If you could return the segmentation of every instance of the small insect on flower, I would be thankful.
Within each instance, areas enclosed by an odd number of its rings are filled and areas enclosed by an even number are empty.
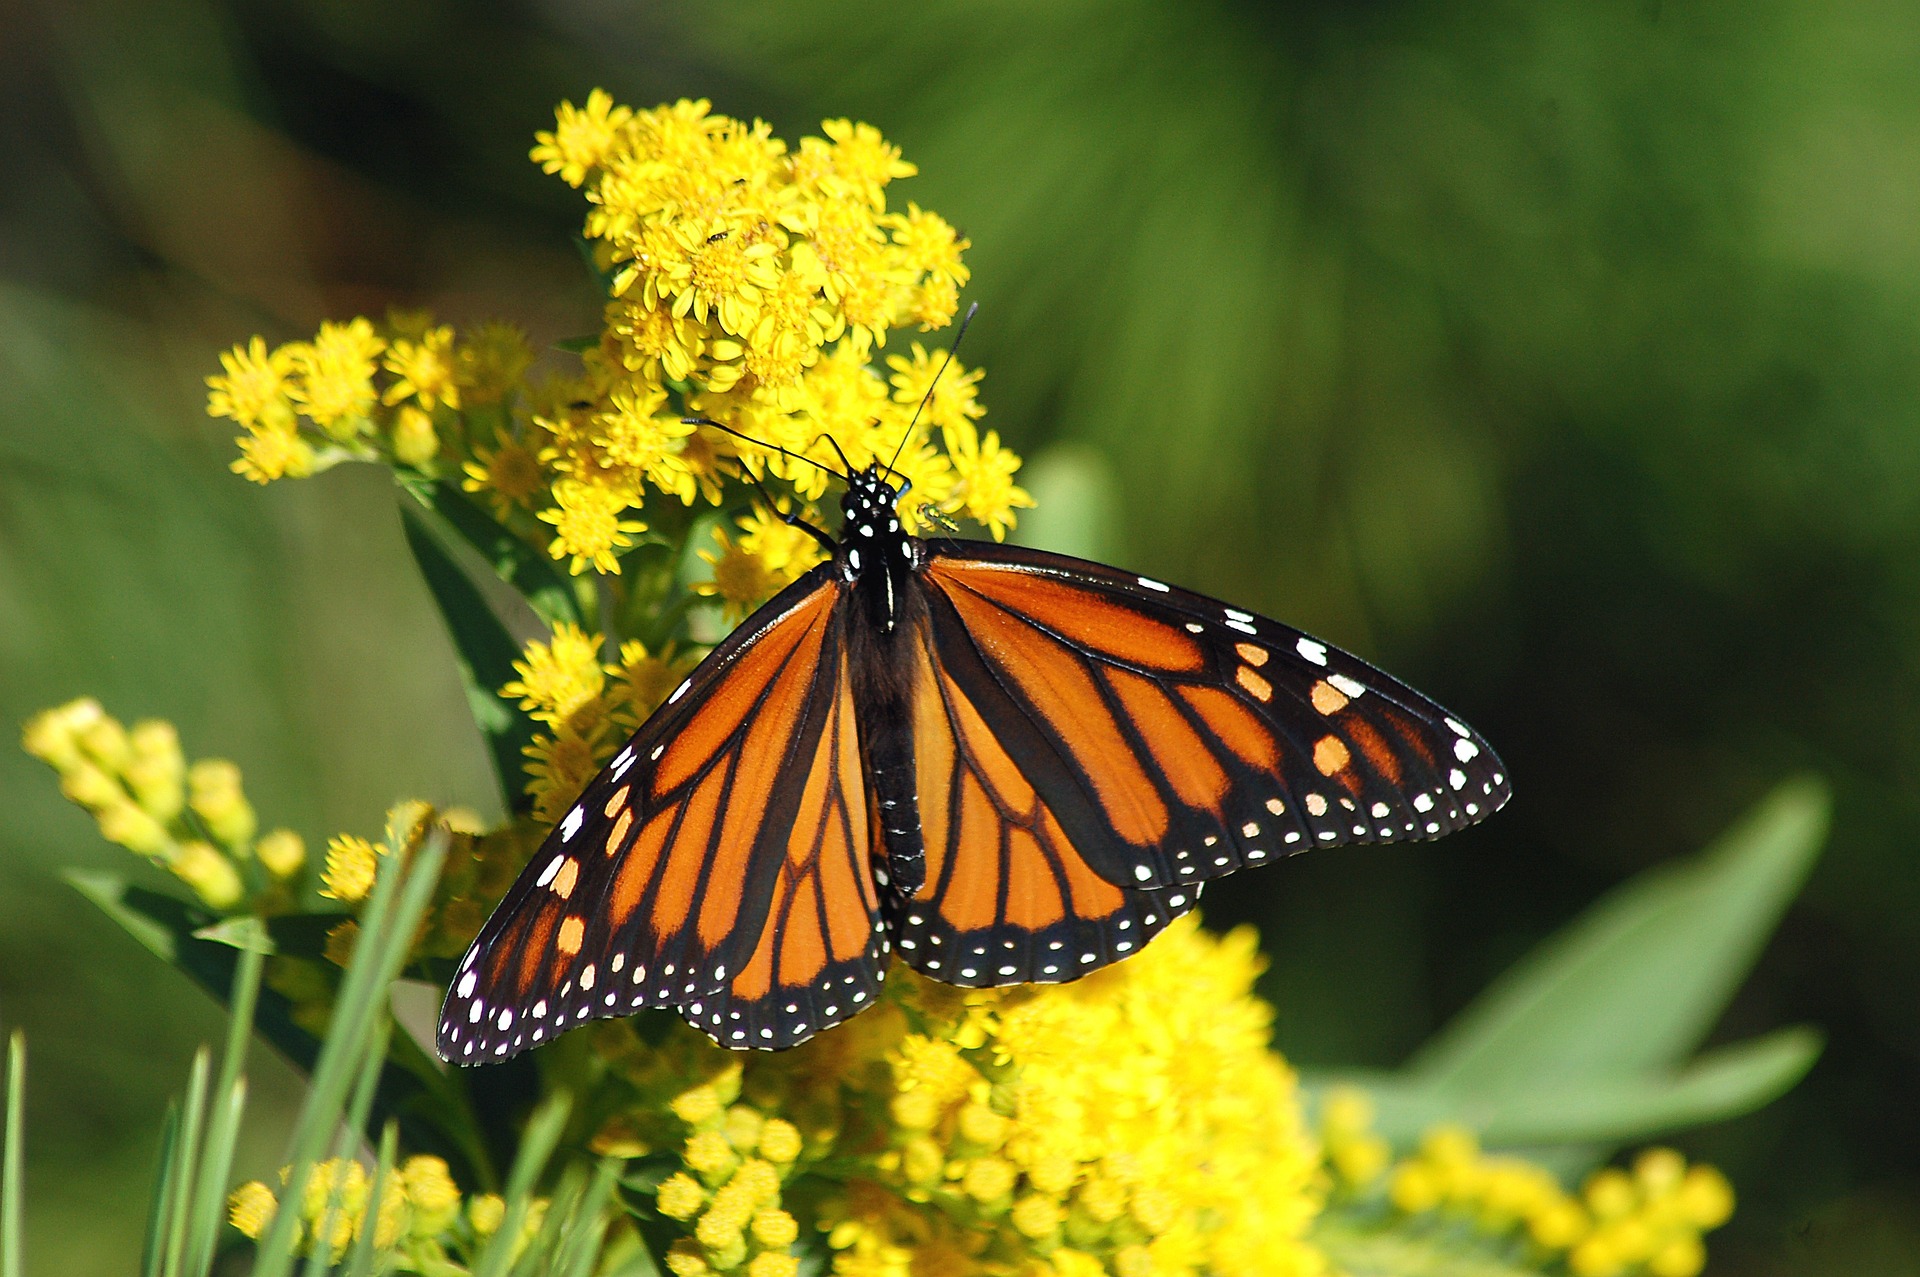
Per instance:
[[[872,1005],[895,953],[927,977],[968,988],[1071,981],[1134,954],[1195,904],[1206,881],[1312,847],[1432,838],[1477,822],[1508,800],[1508,776],[1486,741],[1433,701],[1353,656],[1272,620],[1115,568],[1000,543],[911,536],[897,504],[910,484],[878,459],[862,469],[820,467],[845,486],[839,537],[786,514],[828,556],[755,612],[678,685],[566,811],[460,963],[439,1024],[440,1054],[462,1064],[501,1060],[591,1019],[668,1006],[728,1048],[788,1048]],[[968,483],[1005,481],[969,419],[957,414]]]

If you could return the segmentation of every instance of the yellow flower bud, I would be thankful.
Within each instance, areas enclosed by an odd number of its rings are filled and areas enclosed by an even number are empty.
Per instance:
[[[682,1093],[671,1100],[670,1107],[674,1114],[687,1124],[696,1126],[708,1121],[720,1114],[722,1110],[722,1101],[716,1089],[710,1085],[700,1085]]]
[[[190,806],[222,843],[234,847],[250,843],[257,830],[257,818],[242,792],[240,771],[232,762],[218,759],[207,759],[196,762],[188,771],[187,781]]]
[[[937,1098],[927,1089],[917,1088],[896,1094],[891,1100],[890,1109],[894,1125],[905,1131],[929,1131],[939,1120],[941,1107]]]
[[[90,717],[102,716],[103,712],[98,702],[87,697],[32,716],[23,727],[22,745],[26,752],[64,773],[82,762],[77,731],[80,724]]]
[[[706,1202],[707,1192],[695,1179],[684,1173],[676,1173],[661,1183],[657,1192],[656,1205],[661,1214],[673,1219],[684,1220],[699,1212]]]
[[[1327,1148],[1327,1157],[1337,1174],[1349,1185],[1363,1186],[1377,1178],[1391,1159],[1390,1147],[1382,1137],[1369,1134],[1356,1134],[1329,1141]]]
[[[1168,1232],[1179,1215],[1180,1205],[1171,1193],[1159,1185],[1142,1185],[1135,1188],[1129,1211],[1151,1237]]]
[[[747,1269],[748,1277],[796,1277],[799,1267],[799,1261],[789,1253],[768,1251],[755,1256],[749,1264]]]
[[[452,1179],[446,1162],[437,1156],[417,1155],[407,1159],[397,1171],[401,1189],[417,1212],[411,1229],[416,1236],[430,1236],[443,1231],[452,1223],[460,1204],[459,1189]]]
[[[753,1216],[750,1229],[755,1241],[768,1248],[783,1249],[793,1244],[798,1236],[798,1226],[792,1215],[783,1210],[770,1208],[759,1211]]]
[[[733,1168],[737,1160],[735,1153],[723,1134],[716,1130],[697,1132],[688,1138],[683,1159],[691,1169],[712,1182]]]
[[[240,903],[244,896],[244,886],[236,868],[228,858],[208,842],[193,840],[180,845],[170,867],[174,873],[191,887],[209,905],[217,909],[230,909]]]
[[[957,1130],[961,1139],[973,1145],[987,1149],[997,1149],[1005,1142],[1010,1122],[985,1104],[969,1103],[962,1107],[958,1115]]]
[[[401,464],[416,468],[423,467],[438,455],[440,444],[431,414],[411,405],[400,407],[392,423],[394,456]]]
[[[1342,1086],[1331,1088],[1325,1095],[1321,1110],[1321,1128],[1330,1138],[1337,1135],[1356,1135],[1369,1130],[1374,1119],[1374,1103],[1365,1092],[1353,1087]]]
[[[1654,1277],[1694,1277],[1704,1269],[1706,1257],[1705,1250],[1699,1238],[1690,1235],[1676,1238],[1657,1249],[1647,1262],[1647,1270]]]
[[[505,1217],[505,1203],[500,1196],[493,1194],[482,1194],[470,1198],[468,1205],[468,1221],[476,1236],[482,1238],[491,1237],[500,1227]]]
[[[96,812],[100,830],[105,838],[138,854],[156,858],[164,856],[172,845],[166,830],[149,812],[122,797],[103,806]]]
[[[1686,1170],[1685,1159],[1675,1150],[1668,1148],[1651,1148],[1642,1152],[1634,1162],[1633,1174],[1643,1192],[1649,1197],[1661,1196],[1675,1191],[1681,1183]]]
[[[992,1156],[987,1156],[972,1160],[962,1177],[961,1184],[962,1191],[979,1203],[986,1204],[1006,1197],[1011,1193],[1016,1177],[1015,1167],[1004,1159]]]
[[[266,1184],[253,1180],[238,1187],[228,1197],[230,1223],[248,1238],[258,1239],[270,1224],[277,1208],[276,1198]]]
[[[779,1165],[787,1165],[794,1161],[802,1151],[802,1139],[796,1126],[785,1120],[776,1118],[766,1121],[761,1129],[758,1147],[760,1154],[770,1162]]]
[[[765,1117],[754,1109],[744,1105],[737,1105],[726,1110],[722,1128],[727,1138],[734,1148],[743,1154],[752,1152],[756,1147],[765,1123]]]
[[[1685,1219],[1697,1228],[1704,1230],[1716,1228],[1725,1223],[1733,1212],[1735,1201],[1733,1190],[1724,1175],[1714,1167],[1696,1164],[1688,1170],[1678,1189],[1677,1202]]]
[[[735,1216],[733,1212],[710,1210],[700,1218],[695,1228],[695,1237],[710,1253],[723,1252],[744,1244],[742,1236],[742,1221]],[[732,1267],[724,1263],[722,1267]]]
[[[135,725],[130,734],[132,757],[126,770],[126,780],[140,804],[158,821],[164,823],[178,817],[185,800],[184,781],[186,769],[176,729],[170,723],[160,720],[146,720]]]
[[[1528,1229],[1534,1240],[1543,1247],[1556,1250],[1570,1249],[1586,1235],[1588,1228],[1586,1213],[1575,1203],[1564,1197],[1545,1206],[1528,1217]]]
[[[1026,1168],[1029,1181],[1038,1191],[1057,1197],[1065,1195],[1079,1176],[1079,1163],[1063,1153],[1047,1152],[1034,1157]]]
[[[1596,1233],[1588,1237],[1576,1246],[1568,1258],[1568,1267],[1575,1277],[1613,1277],[1624,1270],[1624,1265],[1613,1249],[1609,1237]]]
[[[85,759],[81,759],[61,776],[61,791],[69,800],[95,811],[111,804],[125,802],[127,798],[126,791],[112,775]]]
[[[705,1277],[713,1271],[697,1244],[689,1239],[681,1239],[671,1246],[665,1258],[667,1269],[677,1277]]]
[[[945,1163],[945,1154],[936,1142],[924,1136],[918,1136],[907,1140],[901,1151],[901,1172],[910,1184],[928,1186],[937,1183],[941,1178]]]
[[[1388,1189],[1389,1199],[1397,1209],[1407,1213],[1420,1213],[1432,1210],[1442,1201],[1442,1185],[1433,1169],[1420,1161],[1407,1161],[1396,1167],[1389,1178]]]
[[[1059,1202],[1053,1198],[1037,1194],[1028,1194],[1020,1199],[1013,1208],[1010,1218],[1015,1229],[1023,1235],[1034,1240],[1042,1240],[1056,1232],[1064,1221],[1064,1212]]]
[[[749,1159],[742,1163],[729,1180],[726,1191],[739,1193],[747,1203],[755,1205],[777,1201],[780,1187],[779,1173],[770,1163],[757,1159]]]
[[[1077,1197],[1077,1204],[1090,1218],[1102,1224],[1109,1223],[1118,1218],[1126,1209],[1127,1195],[1125,1189],[1113,1180],[1100,1176],[1090,1177],[1081,1187]]]
[[[306,854],[303,840],[290,830],[277,829],[261,837],[255,845],[254,852],[261,864],[276,878],[286,879],[297,873],[304,863]]]
[[[1635,1207],[1638,1197],[1633,1181],[1619,1168],[1607,1167],[1593,1174],[1588,1180],[1583,1191],[1586,1204],[1597,1220],[1609,1220],[1624,1216]]]
[[[96,715],[80,715],[76,721],[76,738],[81,749],[93,762],[110,773],[117,773],[123,770],[131,759],[131,744],[126,731],[119,721],[103,713]]]

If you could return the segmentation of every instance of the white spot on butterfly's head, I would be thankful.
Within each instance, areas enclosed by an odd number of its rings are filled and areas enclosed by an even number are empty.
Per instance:
[[[1161,592],[1170,592],[1170,587],[1158,581],[1144,577],[1137,577],[1138,584],[1146,588]]]
[[[584,819],[584,812],[582,807],[576,805],[568,814],[563,821],[560,828],[563,842],[571,839],[578,831]],[[557,861],[550,867],[557,871],[558,865]]]
[[[1327,664],[1327,649],[1325,645],[1309,638],[1303,637],[1296,642],[1296,649],[1302,657],[1312,663],[1324,666]]]
[[[848,553],[848,558],[849,566],[856,572],[860,570],[861,566],[860,556],[858,550],[849,548]]]

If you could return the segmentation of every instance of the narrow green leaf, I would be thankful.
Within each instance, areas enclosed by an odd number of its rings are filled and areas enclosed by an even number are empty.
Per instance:
[[[457,483],[442,480],[429,484],[409,484],[405,490],[418,505],[403,504],[403,509],[432,512],[427,524],[438,526],[474,552],[500,582],[505,582],[546,626],[582,620],[576,584],[542,548],[529,543],[493,518],[489,512],[460,489]],[[512,630],[520,627],[508,609],[517,610],[510,594],[503,598],[488,590]]]
[[[525,1128],[504,1195],[505,1211],[501,1225],[482,1250],[473,1268],[473,1277],[503,1277],[512,1262],[514,1244],[525,1224],[534,1189],[557,1144],[571,1109],[570,1095],[563,1091],[555,1091],[535,1112]]]
[[[208,1050],[204,1045],[197,1049],[191,1063],[188,1086],[181,1108],[181,1134],[176,1149],[175,1165],[168,1178],[176,1187],[167,1224],[162,1272],[165,1277],[178,1277],[182,1270],[192,1212],[194,1175],[199,1160],[201,1140],[206,1118],[206,1103],[211,1067]]]
[[[619,1178],[619,1162],[604,1157],[596,1166],[593,1177],[580,1200],[554,1254],[551,1270],[558,1277],[589,1277],[600,1254],[608,1224],[607,1207]]]
[[[181,1114],[179,1100],[173,1100],[169,1104],[163,1124],[156,1180],[143,1246],[142,1277],[160,1277],[165,1251],[165,1242],[175,1199],[182,1190],[178,1182],[175,1152],[180,1132]]]
[[[1337,1086],[1355,1086],[1367,1092],[1376,1106],[1375,1128],[1393,1143],[1404,1148],[1437,1123],[1458,1122],[1475,1130],[1487,1144],[1504,1147],[1538,1147],[1562,1144],[1622,1144],[1740,1115],[1765,1105],[1795,1084],[1819,1057],[1822,1037],[1807,1027],[1789,1027],[1764,1036],[1705,1052],[1679,1073],[1582,1080],[1575,1084],[1464,1097],[1393,1072],[1313,1073],[1302,1078],[1311,1096]]]
[[[499,694],[499,689],[514,679],[513,665],[523,647],[472,576],[458,562],[444,534],[427,512],[403,498],[400,510],[407,541],[456,649],[467,698],[476,724],[488,745],[504,811],[520,806],[525,748],[533,739],[533,722]]]
[[[16,1029],[9,1035],[7,1057],[7,1080],[5,1126],[4,1165],[0,1169],[0,1246],[0,1277],[22,1277],[23,1268],[24,1082],[25,1055],[24,1034]]]
[[[398,1125],[390,1121],[384,1126],[379,1146],[375,1170],[364,1212],[365,1223],[355,1241],[348,1259],[345,1277],[373,1277],[375,1270],[375,1244],[383,1197],[396,1186],[389,1184],[397,1158],[398,1138]]]
[[[1610,894],[1520,962],[1416,1054],[1404,1070],[1409,1079],[1459,1096],[1481,1098],[1671,1069],[1685,1059],[1710,1030],[1810,869],[1827,829],[1829,802],[1825,786],[1810,778],[1784,784],[1703,855],[1641,875]]]

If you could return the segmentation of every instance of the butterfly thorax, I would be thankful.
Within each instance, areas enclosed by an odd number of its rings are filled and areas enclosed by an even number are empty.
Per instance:
[[[843,580],[853,587],[871,624],[883,634],[894,634],[904,616],[911,577],[922,567],[924,553],[920,542],[902,529],[896,504],[898,494],[875,466],[853,475],[842,501],[843,523],[835,561]]]
[[[896,502],[898,494],[874,466],[853,476],[842,502],[843,522],[835,563],[856,604],[848,626],[849,655],[865,771],[869,779],[881,845],[875,849],[874,875],[881,885],[910,896],[921,887],[924,876],[924,848],[917,797],[911,716],[912,647],[926,609],[917,574],[926,566],[924,544],[901,529]]]

